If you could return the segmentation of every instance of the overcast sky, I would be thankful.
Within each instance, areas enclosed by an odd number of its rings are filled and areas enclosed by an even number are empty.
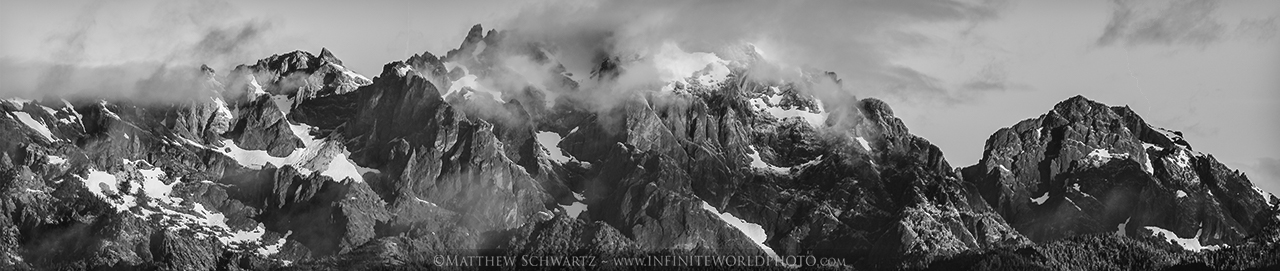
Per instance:
[[[37,88],[42,67],[55,63],[97,68],[145,63],[209,63],[219,71],[277,53],[300,49],[318,53],[323,46],[331,50],[351,68],[370,77],[379,73],[383,64],[425,51],[440,54],[458,45],[470,26],[479,23],[491,28],[523,28],[545,21],[560,23],[629,23],[649,27],[646,39],[671,39],[695,49],[734,39],[752,42],[793,64],[838,72],[853,95],[886,99],[913,132],[940,146],[954,166],[972,165],[980,158],[984,142],[993,131],[1047,112],[1055,103],[1077,94],[1111,105],[1130,105],[1152,125],[1183,131],[1193,146],[1242,171],[1267,191],[1280,192],[1280,41],[1280,0],[1207,1],[784,1],[642,1],[638,2],[556,1],[257,1],[59,0],[25,1],[0,0],[0,72],[8,94]],[[595,18],[574,22],[577,16]]]

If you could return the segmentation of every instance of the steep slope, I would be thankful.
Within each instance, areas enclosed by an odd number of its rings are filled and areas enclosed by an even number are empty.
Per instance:
[[[1021,232],[1036,241],[1047,241],[1078,234],[1112,232],[1134,235],[1160,234],[1172,238],[1189,238],[1194,241],[1185,245],[1189,250],[1207,249],[1240,243],[1262,227],[1261,223],[1274,196],[1264,193],[1239,172],[1228,168],[1210,155],[1197,152],[1177,132],[1151,126],[1127,107],[1111,107],[1077,96],[1060,103],[1050,112],[1038,118],[1026,120],[997,132],[988,141],[984,157],[979,163],[964,170],[965,178],[981,188],[984,198]]]
[[[201,95],[176,103],[87,100],[35,101],[12,99],[4,101],[4,118],[0,118],[6,134],[0,168],[4,173],[3,224],[6,231],[4,265],[17,268],[159,268],[163,269],[262,268],[289,262],[291,258],[266,259],[308,243],[308,233],[294,234],[278,220],[290,220],[294,211],[281,201],[297,200],[299,190],[269,189],[271,183],[305,180],[325,180],[335,176],[331,152],[306,132],[304,125],[287,121],[283,109],[266,94],[251,100],[236,89],[227,90],[210,68],[204,67],[197,71]],[[381,202],[371,192],[363,196],[359,183],[349,181],[340,185],[327,185],[325,201],[345,212],[322,213],[318,217],[346,219],[369,215],[370,204],[347,203],[336,198]],[[349,222],[337,222],[329,228],[353,228]],[[271,173],[281,165],[294,175]],[[289,198],[271,202],[269,194]],[[310,77],[309,70],[292,74]],[[311,173],[309,177],[298,177],[300,171]],[[363,227],[372,232],[372,224]]]
[[[564,206],[586,206],[577,218],[605,222],[636,243],[641,251],[654,252],[737,254],[819,255],[845,258],[864,266],[891,266],[923,263],[933,258],[971,249],[1026,242],[981,200],[975,188],[961,181],[935,146],[910,134],[884,103],[872,99],[827,105],[804,92],[818,83],[838,83],[833,74],[816,73],[801,82],[756,83],[739,63],[714,62],[685,79],[651,91],[624,94],[611,106],[603,108],[579,101],[592,94],[577,89],[578,83],[561,74],[543,82],[568,82],[501,89],[486,84],[472,85],[468,82],[512,74],[497,59],[512,54],[543,61],[536,64],[554,67],[554,54],[503,41],[503,33],[474,29],[462,46],[437,65],[431,55],[411,57],[410,65],[387,67],[380,78],[415,73],[431,81],[452,80],[445,99],[472,116],[493,124],[509,153]],[[594,74],[609,74],[612,58],[605,58]],[[449,78],[440,79],[439,67],[451,67]],[[889,246],[896,247],[881,255],[874,254]],[[533,135],[545,135],[547,145]],[[572,191],[554,191],[562,185]],[[361,123],[381,121],[370,117]]]
[[[1026,242],[979,198],[976,188],[960,181],[934,145],[909,134],[885,103],[871,99],[830,107],[803,92],[817,82],[837,82],[833,74],[816,74],[803,82],[756,83],[739,64],[720,62],[688,78],[648,92],[631,92],[605,108],[587,102],[592,94],[578,88],[583,83],[563,74],[549,74],[549,79],[503,87],[492,82],[519,74],[505,66],[492,64],[512,55],[535,60],[534,65],[555,67],[554,54],[528,48],[535,45],[504,42],[502,32],[476,30],[443,60],[427,53],[386,65],[373,84],[353,92],[303,101],[293,112],[297,118],[343,138],[354,162],[370,169],[363,177],[386,202],[392,217],[378,234],[400,236],[385,242],[428,242],[393,254],[408,255],[443,249],[507,248],[508,253],[547,253],[545,249],[529,248],[529,239],[544,234],[587,240],[611,239],[623,253],[817,255],[846,258],[851,263],[870,267],[915,266],[966,250]],[[444,242],[439,232],[471,232],[464,242]],[[359,261],[355,266],[382,265],[389,262],[342,257],[337,262]],[[566,219],[595,223],[582,233],[577,223],[563,224]],[[413,265],[412,260],[390,261]]]
[[[1128,107],[1109,107],[1077,95],[1058,104],[1046,114],[997,131],[988,141],[983,159],[978,164],[962,169],[965,179],[980,188],[983,198],[1022,234],[1039,243],[963,255],[932,265],[930,269],[1112,269],[1160,270],[1171,268],[1236,269],[1274,267],[1280,264],[1274,254],[1280,243],[1280,200],[1256,187],[1240,172],[1228,168],[1210,155],[1195,151],[1179,132],[1151,126]]]

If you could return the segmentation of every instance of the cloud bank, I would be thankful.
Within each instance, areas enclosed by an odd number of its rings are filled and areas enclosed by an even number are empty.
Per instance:
[[[893,63],[892,59],[907,49],[929,43],[927,36],[911,29],[919,25],[933,23],[979,23],[994,17],[1002,2],[930,1],[907,0],[902,1],[674,1],[554,1],[530,7],[497,28],[510,31],[520,39],[552,46],[569,53],[560,55],[559,60],[571,70],[589,70],[605,57],[642,58],[660,51],[667,43],[689,52],[708,52],[729,60],[741,60],[746,54],[745,44],[751,44],[760,50],[768,61],[788,67],[833,71],[839,74],[848,93],[936,97],[946,93],[938,79],[911,68]],[[794,70],[783,67],[777,71]]]
[[[260,49],[270,25],[267,21],[240,17],[236,9],[226,2],[197,0],[193,1],[164,1],[154,4],[149,11],[121,14],[119,8],[105,5],[102,1],[94,2],[80,10],[76,20],[63,32],[46,38],[47,55],[32,55],[25,59],[0,59],[0,72],[17,75],[14,81],[0,87],[0,96],[7,97],[41,98],[45,96],[59,96],[77,98],[127,99],[162,102],[181,100],[204,94],[203,85],[207,78],[200,65],[228,68],[245,60],[260,58],[266,53]]]

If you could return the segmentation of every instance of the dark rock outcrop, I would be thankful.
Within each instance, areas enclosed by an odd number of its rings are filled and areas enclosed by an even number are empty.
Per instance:
[[[304,147],[304,144],[290,127],[288,120],[277,105],[273,102],[269,96],[262,96],[252,102],[239,109],[240,114],[236,120],[234,128],[228,134],[233,138],[236,145],[247,150],[266,150],[270,156],[281,157],[288,156],[297,149]]]

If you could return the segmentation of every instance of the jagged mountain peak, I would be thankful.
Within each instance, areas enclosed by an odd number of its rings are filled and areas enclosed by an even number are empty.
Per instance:
[[[317,57],[311,53],[303,50],[297,50],[286,53],[273,55],[264,59],[258,60],[253,68],[269,70],[282,74],[286,74],[300,71],[307,72],[311,72],[320,66],[323,60]]]
[[[342,61],[335,56],[334,57],[333,53],[326,48],[322,48],[322,49],[318,57],[322,60],[325,61],[338,64],[339,65],[343,65]]]
[[[1128,106],[1109,106],[1089,99],[1081,95],[1077,95],[1056,104],[1052,110],[1042,117],[1041,128],[1050,128],[1059,127],[1065,123],[1086,122],[1103,122],[1117,125],[1124,132],[1129,134],[1143,144],[1152,144],[1164,148],[1177,146],[1191,151],[1191,145],[1183,139],[1182,132],[1154,126],[1148,123],[1139,115]]]
[[[468,45],[477,43],[484,38],[484,27],[480,24],[474,24],[469,30],[467,34],[464,38],[461,47],[465,47]]]
[[[1046,114],[1051,115],[1055,118],[1060,118],[1069,122],[1096,121],[1102,121],[1113,122],[1118,121],[1128,126],[1129,122],[1141,122],[1132,124],[1137,125],[1145,125],[1137,115],[1130,110],[1124,115],[1120,114],[1123,107],[1113,107],[1089,99],[1081,95],[1077,95],[1060,102],[1054,105],[1053,109]],[[1044,124],[1047,126],[1053,126],[1057,124],[1052,121]],[[1126,116],[1137,117],[1130,119],[1126,119]]]
[[[306,100],[332,95],[344,94],[354,91],[358,88],[373,83],[368,78],[342,66],[341,61],[326,49],[322,49],[321,55],[317,56],[305,51],[297,50],[282,54],[278,54],[262,59],[251,65],[239,65],[227,79],[227,88],[234,91],[224,96],[226,100],[238,103],[251,102],[265,95],[277,96],[290,102],[286,111]]]

